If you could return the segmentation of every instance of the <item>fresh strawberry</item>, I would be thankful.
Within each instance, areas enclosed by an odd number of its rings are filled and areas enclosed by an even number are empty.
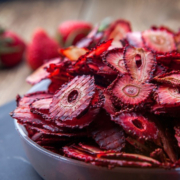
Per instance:
[[[84,21],[70,20],[71,21],[66,21],[59,25],[58,30],[58,38],[62,46],[67,47],[71,45],[75,45],[78,41],[85,37],[90,31],[92,29],[92,25],[89,23]]]
[[[21,62],[26,45],[25,44],[16,34],[10,31],[5,31],[1,29],[0,30],[0,62],[1,62],[3,66],[8,67],[12,67],[16,65]]]
[[[32,40],[32,41],[29,45],[27,49],[27,55],[26,53],[27,59],[27,61],[30,67],[34,70],[41,66],[44,62],[46,60],[52,59],[58,57],[59,55],[58,51],[59,47],[58,43],[47,35],[47,33],[42,29],[37,29],[34,33]]]

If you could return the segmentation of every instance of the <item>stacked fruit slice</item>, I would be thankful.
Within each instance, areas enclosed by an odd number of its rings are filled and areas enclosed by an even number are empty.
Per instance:
[[[178,119],[180,115],[180,54],[176,47],[179,43],[178,37],[179,33],[175,33],[163,26],[159,27],[154,27],[143,32],[131,32],[131,26],[127,21],[119,20],[108,25],[104,28],[95,27],[89,35],[78,42],[75,46],[59,50],[60,54],[59,58],[49,61],[27,78],[28,83],[35,84],[44,79],[50,79],[51,83],[46,91],[27,94],[23,97],[17,96],[17,107],[10,115],[26,127],[29,137],[40,145],[54,152],[97,165],[109,167],[122,166],[145,167],[178,167],[180,154],[180,131]]]

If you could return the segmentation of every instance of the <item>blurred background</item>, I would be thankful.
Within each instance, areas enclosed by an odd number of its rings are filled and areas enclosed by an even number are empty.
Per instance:
[[[4,1],[0,0],[0,26],[16,33],[27,43],[31,41],[33,31],[38,27],[45,29],[50,36],[54,37],[56,33],[58,25],[64,21],[71,19],[82,20],[88,21],[94,24],[99,22],[106,17],[110,17],[114,20],[120,18],[125,19],[131,22],[132,28],[135,31],[141,31],[150,28],[151,25],[163,25],[167,26],[173,30],[177,31],[180,26],[180,0],[38,0]],[[31,86],[24,82],[26,78],[32,71],[24,61],[14,68],[6,68],[0,69],[0,105],[1,105],[15,98],[17,93],[24,94]]]

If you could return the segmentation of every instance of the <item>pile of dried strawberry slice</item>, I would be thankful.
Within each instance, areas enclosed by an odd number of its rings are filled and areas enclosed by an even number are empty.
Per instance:
[[[74,46],[59,50],[60,56],[56,59],[50,60],[27,78],[27,82],[33,85],[44,79],[50,79],[51,83],[46,91],[40,91],[24,95],[24,97],[17,96],[17,107],[11,114],[19,123],[24,125],[30,138],[38,144],[49,150],[59,154],[100,166],[112,167],[119,166],[146,167],[159,167],[172,168],[180,166],[180,123],[179,119],[180,115],[180,55],[179,48],[180,40],[179,36],[180,32],[176,33],[164,26],[151,28],[142,32],[132,32],[130,23],[123,20],[118,20],[103,27],[97,26],[91,31],[89,35],[80,41]]]

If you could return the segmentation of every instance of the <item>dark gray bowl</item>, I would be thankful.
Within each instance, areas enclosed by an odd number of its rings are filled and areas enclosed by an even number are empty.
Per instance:
[[[21,125],[18,124],[15,119],[15,126],[20,136],[25,151],[34,169],[38,172],[40,176],[46,180],[111,180],[115,179],[128,180],[170,180],[170,179],[175,180],[180,180],[180,168],[169,170],[154,168],[134,168],[118,167],[110,170],[104,167],[98,167],[87,163],[72,159],[61,156],[43,148],[30,139],[27,135],[25,128]],[[44,82],[32,88],[30,91],[31,92],[39,90],[46,89],[48,82]]]

